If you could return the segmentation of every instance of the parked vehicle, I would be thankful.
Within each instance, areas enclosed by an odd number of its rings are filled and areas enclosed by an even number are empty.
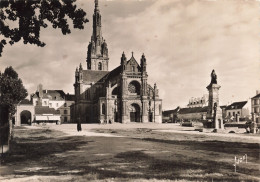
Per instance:
[[[191,120],[184,120],[186,121],[181,121],[180,125],[183,126],[189,127],[193,127],[194,126]]]

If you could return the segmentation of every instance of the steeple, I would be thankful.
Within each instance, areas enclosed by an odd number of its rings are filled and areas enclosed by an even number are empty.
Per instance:
[[[93,17],[93,32],[91,38],[91,42],[89,43],[87,57],[87,68],[91,70],[96,70],[107,71],[108,69],[108,59],[109,61],[108,55],[108,51],[107,44],[103,38],[102,36],[102,32],[101,27],[102,27],[101,22],[101,15],[99,10],[98,1],[99,0],[95,0],[95,7]]]

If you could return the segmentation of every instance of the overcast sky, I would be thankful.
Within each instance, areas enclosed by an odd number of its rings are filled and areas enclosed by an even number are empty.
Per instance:
[[[152,85],[156,82],[158,86],[160,96],[163,100],[163,109],[173,109],[179,106],[185,107],[191,97],[201,97],[208,92],[206,87],[210,82],[210,73],[214,68],[218,77],[218,84],[221,85],[220,92],[220,104],[226,104],[236,101],[242,101],[254,96],[257,89],[260,89],[260,61],[259,57],[260,45],[259,37],[260,29],[259,17],[260,5],[258,1],[252,0],[144,0],[98,0],[102,17],[102,28],[103,36],[108,45],[110,61],[109,70],[113,69],[120,64],[120,57],[124,50],[128,59],[130,59],[132,50],[136,59],[139,63],[143,52],[146,56],[148,67],[148,82]],[[6,66],[13,66],[18,73],[29,93],[35,92],[39,83],[43,84],[43,89],[62,89],[66,92],[74,93],[73,85],[75,68],[81,63],[86,70],[86,62],[87,48],[92,32],[92,17],[94,9],[94,0],[82,0],[77,2],[78,6],[85,10],[90,21],[86,25],[84,30],[77,30],[73,29],[70,35],[63,36],[60,30],[49,28],[41,30],[41,40],[47,44],[44,48],[18,43],[12,46],[6,46],[0,61],[0,70],[3,71]]]

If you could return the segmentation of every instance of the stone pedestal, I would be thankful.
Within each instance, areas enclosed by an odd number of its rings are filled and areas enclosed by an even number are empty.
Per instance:
[[[217,84],[211,83],[207,88],[209,92],[209,97],[208,106],[207,117],[206,115],[207,120],[211,121],[211,128],[220,129],[224,129],[223,121],[222,116],[222,111],[219,105],[219,90],[221,86]]]

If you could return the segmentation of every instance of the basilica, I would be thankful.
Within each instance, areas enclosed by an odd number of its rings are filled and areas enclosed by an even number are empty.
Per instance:
[[[140,65],[132,54],[129,60],[123,51],[121,58],[122,59],[117,61],[121,64],[110,72],[109,70],[109,60],[108,47],[106,41],[102,38],[101,21],[101,16],[98,4],[98,0],[95,0],[95,7],[93,17],[93,31],[87,52],[87,69],[83,69],[81,63],[77,69],[76,67],[75,76],[75,81],[74,85],[75,93],[75,104],[71,108],[71,117],[74,122],[91,123],[112,123],[117,122],[121,123],[138,122],[147,123],[149,122],[162,123],[162,101],[159,97],[158,90],[156,84],[151,85],[147,83],[148,78],[147,69],[147,61],[144,54],[140,57]]]

